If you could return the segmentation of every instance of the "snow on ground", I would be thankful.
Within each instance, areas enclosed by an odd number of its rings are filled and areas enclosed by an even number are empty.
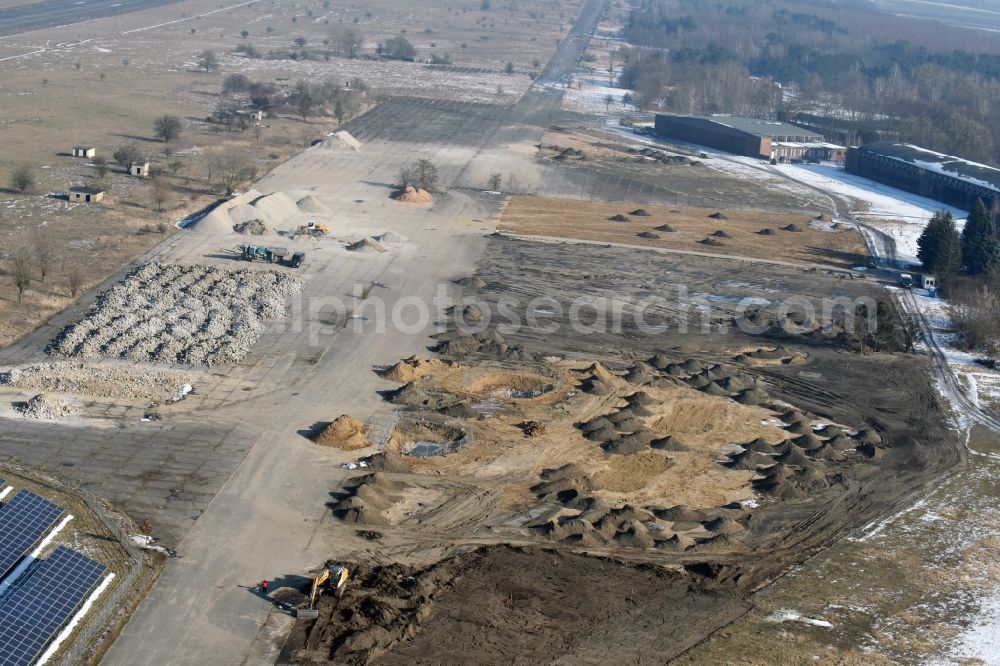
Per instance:
[[[580,72],[576,73],[569,87],[565,92],[562,105],[563,110],[594,115],[619,115],[637,110],[635,104],[623,102],[623,97],[627,94],[632,94],[631,90],[611,86],[607,75],[601,75],[596,72]]]
[[[986,368],[975,361],[982,356],[960,350],[957,345],[958,341],[953,328],[949,306],[946,301],[928,296],[926,290],[913,289],[912,293],[917,306],[924,315],[930,327],[935,340],[940,347],[953,373],[968,384],[970,388],[970,396],[979,404],[984,406],[990,402],[1000,401],[1000,372]],[[923,342],[917,347],[922,348]]]

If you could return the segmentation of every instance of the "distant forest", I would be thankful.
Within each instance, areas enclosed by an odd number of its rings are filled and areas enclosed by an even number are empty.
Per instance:
[[[881,139],[900,140],[981,162],[1000,164],[1000,35],[922,20],[881,14],[859,2],[764,0],[708,2],[701,0],[647,0],[624,17],[623,35],[630,46],[621,49],[614,64],[621,86],[634,89],[641,108],[695,114],[718,113],[798,120],[851,144]]]

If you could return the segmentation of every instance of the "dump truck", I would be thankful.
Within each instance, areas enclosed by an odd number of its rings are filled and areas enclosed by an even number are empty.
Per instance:
[[[267,261],[268,263],[279,262],[287,256],[288,252],[287,248],[279,247],[268,247],[256,245],[244,245],[240,246],[241,254],[241,258],[247,261],[253,261],[258,260]]]
[[[899,277],[899,286],[905,289],[913,288],[914,282],[912,275],[907,273],[902,273]]]

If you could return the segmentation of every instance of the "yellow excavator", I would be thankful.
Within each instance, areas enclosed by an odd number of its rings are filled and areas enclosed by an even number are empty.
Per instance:
[[[321,589],[326,590],[333,589],[335,594],[338,599],[342,596],[350,575],[348,568],[344,565],[334,564],[329,564],[322,569],[311,573],[312,582],[308,608],[301,608],[296,610],[296,618],[301,619],[318,619],[318,612],[315,606],[317,597]]]

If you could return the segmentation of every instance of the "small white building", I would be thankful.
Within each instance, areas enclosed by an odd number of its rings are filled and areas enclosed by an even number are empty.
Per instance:
[[[150,166],[148,162],[139,162],[132,164],[129,168],[129,174],[138,177],[148,177]]]
[[[72,153],[74,157],[92,158],[96,156],[96,148],[89,146],[76,146],[72,148]]]
[[[929,290],[936,289],[936,280],[935,276],[925,275],[920,275],[920,284],[921,288]]]
[[[105,191],[100,189],[84,187],[72,187],[69,192],[69,199],[71,202],[92,203],[99,203],[105,198]]]

